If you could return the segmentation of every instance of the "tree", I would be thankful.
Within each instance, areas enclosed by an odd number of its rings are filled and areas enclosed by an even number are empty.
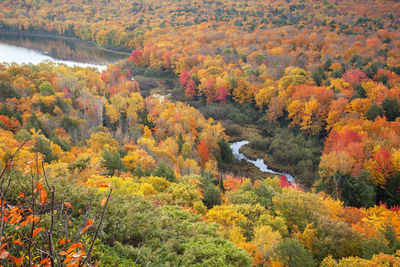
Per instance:
[[[320,86],[323,80],[326,79],[326,74],[325,76],[324,68],[320,66],[316,68],[314,72],[313,72],[311,76],[318,86]]]
[[[221,204],[221,194],[220,189],[215,186],[214,185],[211,181],[207,181],[207,179],[203,178],[203,182],[201,186],[202,188],[202,192],[203,196],[202,200],[205,206],[209,209],[213,208],[213,207]]]
[[[367,119],[372,121],[376,119],[379,115],[381,118],[384,114],[384,112],[383,108],[376,103],[373,103],[365,114]]]
[[[112,152],[108,150],[105,150],[102,155],[102,157],[104,160],[102,164],[109,170],[112,175],[116,170],[122,171],[126,171],[126,167],[123,162],[122,163],[121,157],[118,151],[114,151]]]
[[[222,105],[226,104],[227,100],[227,91],[224,87],[220,87],[218,90],[217,96],[216,100],[219,101],[219,104]]]
[[[46,157],[44,159],[46,162],[50,162],[54,160],[57,160],[58,157],[59,156],[54,154],[50,146],[50,142],[47,138],[42,135],[38,135],[36,136],[36,140],[37,150]]]
[[[216,79],[214,78],[208,78],[210,79],[206,79],[201,85],[201,92],[202,94],[205,98],[206,103],[210,103],[214,102],[217,98],[217,91],[215,87],[216,85]]]
[[[203,138],[202,140],[198,146],[197,149],[201,160],[201,164],[204,168],[206,162],[210,159],[209,149]]]
[[[177,144],[178,144],[179,152],[180,153],[182,153],[182,149],[183,145],[185,142],[183,138],[182,133],[180,133],[178,137]]]
[[[362,207],[372,207],[376,202],[376,191],[374,186],[370,183],[368,183],[367,177],[357,177],[353,178],[348,175],[342,179],[341,178],[340,185],[340,192],[341,198],[347,205],[361,208]]]
[[[370,172],[374,184],[379,186],[384,187],[388,180],[392,177],[393,173],[393,162],[390,156],[390,152],[385,148],[378,148],[373,152],[373,157],[365,162],[364,167],[366,170]]]
[[[273,255],[274,251],[278,246],[282,239],[282,237],[280,233],[276,231],[273,231],[271,227],[269,226],[261,226],[259,227],[255,227],[254,232],[254,239],[253,241],[256,246],[259,253],[263,257],[263,261],[265,262],[270,259]]]
[[[54,89],[50,83],[46,81],[47,82],[42,83],[39,87],[40,93],[45,96],[50,95],[54,95],[55,92]]]
[[[1,81],[0,84],[0,99],[3,99],[3,101],[7,98],[14,98],[12,97],[20,98],[20,95],[16,92],[11,84],[7,82],[3,81]]]
[[[237,83],[237,87],[233,89],[233,99],[239,103],[240,104],[251,103],[251,102],[258,90],[257,90],[256,86],[243,79],[239,79]]]
[[[382,105],[382,107],[384,111],[386,117],[388,121],[393,121],[398,117],[400,116],[400,106],[397,98],[393,98],[391,99],[387,97],[383,100]]]
[[[291,267],[316,266],[316,263],[312,256],[312,254],[306,249],[304,247],[297,239],[286,238],[285,240],[280,243],[277,247],[275,251],[275,255],[278,260]]]
[[[189,72],[186,70],[185,70],[180,74],[179,78],[179,82],[181,85],[185,90],[185,96],[189,99],[193,99],[197,94],[196,92],[197,86]]]
[[[227,169],[232,163],[233,162],[233,158],[232,151],[230,147],[228,142],[223,138],[218,141],[219,151],[220,152],[218,156],[217,157],[219,168]]]
[[[159,164],[153,173],[154,176],[162,177],[166,178],[169,182],[176,182],[176,177],[173,170],[170,166],[162,164]]]
[[[344,79],[353,87],[358,84],[359,84],[367,79],[367,77],[363,71],[357,68],[358,69],[350,70],[346,71],[344,75],[343,76]]]

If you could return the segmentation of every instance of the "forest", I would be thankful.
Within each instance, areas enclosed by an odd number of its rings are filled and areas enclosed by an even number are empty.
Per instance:
[[[210,1],[206,0],[182,1],[73,0],[69,1],[5,0],[0,3],[0,32],[60,37],[92,42],[102,47],[131,52],[129,57],[109,66],[101,73],[89,68],[69,67],[48,62],[35,64],[0,63],[0,266],[347,266],[400,266],[400,3],[393,1],[282,1]],[[229,143],[238,140],[250,140],[240,151],[251,159],[261,158],[276,170],[293,174],[297,184],[293,184],[283,175],[261,174],[249,170],[233,157]],[[152,90],[160,84],[169,84],[168,88]]]

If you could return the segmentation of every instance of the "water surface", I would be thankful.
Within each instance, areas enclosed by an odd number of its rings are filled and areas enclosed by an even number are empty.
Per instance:
[[[100,70],[106,69],[106,65],[118,62],[120,60],[128,56],[127,53],[116,52],[99,48],[90,43],[71,40],[49,38],[26,36],[7,34],[0,34],[0,62],[24,64],[37,64],[46,61],[65,64],[69,66],[91,67]]]
[[[230,144],[232,151],[234,157],[239,160],[244,160],[254,165],[262,171],[262,172],[275,174],[280,175],[285,175],[287,180],[291,182],[291,183],[295,185],[295,180],[293,176],[288,173],[284,172],[277,172],[271,169],[269,169],[262,158],[257,158],[256,160],[252,160],[248,158],[242,153],[240,153],[240,148],[244,145],[248,144],[250,142],[246,140],[242,140],[244,141],[235,142]]]

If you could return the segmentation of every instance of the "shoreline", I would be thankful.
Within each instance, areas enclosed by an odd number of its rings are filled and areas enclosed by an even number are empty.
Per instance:
[[[92,45],[98,49],[104,50],[104,51],[118,54],[123,55],[128,57],[133,49],[134,48],[130,49],[119,47],[105,47],[99,46],[96,42],[84,40],[80,39],[76,37],[70,37],[59,35],[55,35],[50,33],[42,32],[19,32],[11,31],[0,29],[0,35],[5,35],[3,36],[9,35],[13,36],[30,37],[39,38],[41,37],[50,39],[61,40],[84,43]]]

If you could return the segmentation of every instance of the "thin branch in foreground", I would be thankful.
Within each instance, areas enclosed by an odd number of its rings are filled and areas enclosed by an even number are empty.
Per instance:
[[[97,239],[98,234],[101,227],[105,212],[106,208],[112,192],[114,190],[111,188],[107,198],[104,206],[103,209],[98,227],[96,229],[95,234],[93,238],[92,243],[89,250],[86,259],[78,266],[84,266],[88,261],[90,264],[90,259],[92,250],[96,239]]]
[[[50,228],[48,232],[49,251],[50,256],[51,266],[54,267],[54,251],[52,235],[54,226],[54,214],[55,196],[55,186],[53,185],[52,195],[51,206],[51,223]]]
[[[43,173],[45,180],[47,186],[50,191],[51,189],[51,188],[48,182],[47,175],[44,165],[44,161],[42,161],[42,167]],[[54,190],[54,185],[53,188]]]

